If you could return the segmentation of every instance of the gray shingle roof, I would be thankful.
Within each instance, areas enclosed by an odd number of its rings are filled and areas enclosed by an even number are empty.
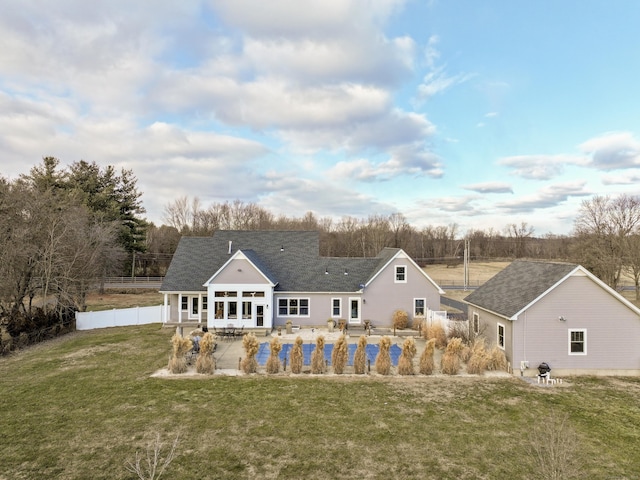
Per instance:
[[[217,231],[212,237],[182,237],[161,287],[161,291],[205,291],[203,285],[229,258],[229,241],[233,253],[240,249],[273,283],[277,283],[276,291],[341,292],[351,292],[356,291],[394,256],[398,249],[384,249],[378,257],[366,258],[319,257],[319,233],[314,231]]]
[[[485,283],[464,299],[468,303],[510,318],[552,287],[560,280],[578,267],[578,265],[558,262],[545,262],[517,260],[512,263]]]

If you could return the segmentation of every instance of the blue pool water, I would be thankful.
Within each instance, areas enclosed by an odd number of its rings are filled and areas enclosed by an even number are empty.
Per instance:
[[[256,358],[259,365],[265,365],[270,353],[269,343],[261,343]],[[373,364],[379,351],[379,345],[375,344],[368,344],[365,350],[367,359]],[[312,352],[316,349],[316,344],[303,344],[304,365],[310,365]],[[287,358],[287,366],[291,363],[289,357],[293,344],[282,344],[282,349],[279,355],[281,361]],[[392,365],[397,366],[398,359],[402,351],[400,347],[396,345],[392,345],[390,349],[390,354]],[[331,365],[331,356],[333,349],[333,344],[325,344],[324,351],[325,360]],[[357,345],[355,344],[348,344],[349,357],[347,365],[351,366],[353,363],[353,359]]]

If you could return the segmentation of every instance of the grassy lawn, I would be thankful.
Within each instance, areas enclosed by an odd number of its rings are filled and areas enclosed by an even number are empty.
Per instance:
[[[99,311],[108,310],[116,308],[123,308],[140,307],[162,305],[165,297],[156,290],[138,289],[128,289],[126,290],[106,290],[104,293],[92,292],[87,296],[87,311]]]
[[[542,388],[511,378],[471,377],[304,377],[272,376],[176,378],[150,378],[150,374],[167,364],[171,331],[153,325],[80,332],[0,359],[0,479],[56,478],[61,479],[116,479],[137,478],[125,470],[125,462],[134,460],[136,451],[144,452],[157,433],[168,443],[180,434],[176,457],[167,470],[166,478],[307,478],[330,479],[351,478],[516,479],[541,478],[527,449],[535,426],[552,423],[553,418],[567,414],[577,447],[572,457],[579,461],[581,478],[640,478],[640,378],[570,379],[561,386]]]

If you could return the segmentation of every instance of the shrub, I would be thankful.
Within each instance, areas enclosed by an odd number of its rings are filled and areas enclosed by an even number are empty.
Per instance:
[[[257,339],[253,333],[243,335],[243,347],[245,351],[246,356],[241,362],[241,368],[244,373],[255,373],[257,370],[257,366],[256,355],[259,349],[259,343]]]
[[[390,375],[391,364],[390,351],[391,341],[389,337],[383,336],[380,341],[379,346],[379,351],[375,361],[375,365],[377,373],[383,375]]]
[[[425,329],[427,324],[425,318],[420,316],[416,316],[418,317],[414,317],[412,324],[412,329],[420,332],[424,332]]]
[[[187,372],[187,362],[185,356],[192,347],[192,342],[189,338],[185,338],[175,333],[171,339],[172,347],[172,354],[169,361],[168,368],[170,372],[175,374]]]
[[[493,371],[502,370],[506,371],[508,364],[504,351],[495,345],[489,353],[489,358],[488,369]]]
[[[279,373],[280,367],[280,363],[279,354],[282,349],[282,346],[278,337],[274,337],[270,343],[270,355],[267,361],[266,366],[266,370],[268,374],[275,374]]]
[[[365,335],[360,336],[356,350],[354,354],[354,358],[353,362],[354,370],[356,374],[364,374],[366,369],[366,352],[367,340]]]
[[[129,472],[137,475],[140,480],[158,480],[164,473],[176,456],[176,452],[179,442],[179,436],[178,434],[167,452],[165,451],[163,442],[161,440],[159,432],[154,441],[147,447],[146,454],[142,454],[136,450],[135,459],[133,462],[126,462],[125,467]]]
[[[443,354],[441,362],[441,372],[448,375],[458,375],[461,361],[460,357],[463,347],[462,340],[457,337],[453,337],[448,343],[444,353]]]
[[[303,358],[304,360],[302,345],[303,347],[303,340],[299,335],[295,340],[294,344],[291,350],[290,356],[291,372],[295,374],[299,374],[302,372],[303,362]]]
[[[457,321],[450,321],[449,326],[448,334],[447,335],[449,339],[457,337],[461,339],[465,345],[470,345],[472,340],[470,335],[468,322],[456,320]]]
[[[435,345],[436,341],[433,337],[432,339],[428,340],[426,344],[425,349],[420,357],[419,368],[420,373],[426,375],[431,375],[433,372],[435,364],[434,363],[434,357]]]
[[[331,358],[334,373],[339,374],[343,373],[348,360],[348,346],[346,337],[343,333],[336,342],[333,349],[332,354],[332,360]]]
[[[415,356],[417,351],[414,338],[413,337],[409,337],[405,339],[403,344],[402,351],[398,364],[398,373],[401,375],[414,375],[415,373],[413,365],[413,360]]]
[[[435,339],[435,347],[441,349],[446,347],[447,343],[447,338],[446,333],[443,327],[439,323],[435,323],[434,325],[428,326],[423,330],[424,334],[426,340]]]
[[[215,360],[213,356],[213,352],[216,344],[214,335],[209,332],[206,332],[200,341],[200,352],[196,361],[196,372],[203,374],[213,374],[215,370]]]
[[[319,336],[316,341],[316,347],[312,353],[311,364],[311,373],[316,374],[320,374],[325,373],[326,369],[326,365],[324,357],[324,349],[325,341],[324,336]]]
[[[409,317],[407,312],[400,309],[394,310],[392,321],[394,328],[399,329],[404,329],[408,327],[409,323]]]
[[[489,356],[485,348],[484,339],[480,337],[475,340],[470,350],[471,354],[467,364],[467,372],[470,374],[483,374],[487,370],[489,363]]]

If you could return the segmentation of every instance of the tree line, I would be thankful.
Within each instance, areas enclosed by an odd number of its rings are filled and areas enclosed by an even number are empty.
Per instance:
[[[0,176],[0,318],[12,336],[57,322],[68,322],[76,310],[84,310],[87,293],[95,287],[100,278],[120,271],[125,267],[130,252],[144,251],[146,222],[140,217],[144,212],[133,172],[125,169],[118,172],[112,167],[101,168],[97,164],[80,161],[65,169],[60,168],[59,161],[52,157],[45,157],[40,165],[33,167],[29,173],[12,181]]]

